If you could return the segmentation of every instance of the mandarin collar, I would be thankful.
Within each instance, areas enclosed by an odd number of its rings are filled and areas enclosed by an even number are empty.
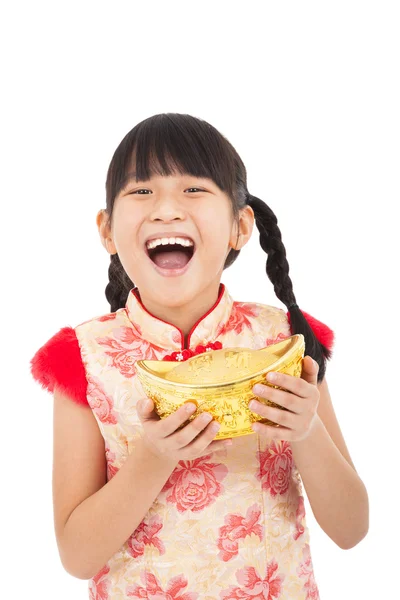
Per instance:
[[[161,348],[177,351],[184,349],[184,334],[178,327],[157,317],[148,311],[142,303],[138,288],[132,288],[129,292],[125,307],[128,318],[132,322],[140,336],[147,341]],[[233,300],[225,285],[221,283],[217,300],[213,306],[194,324],[188,336],[188,345],[189,349],[195,349],[197,345],[205,345],[210,342],[217,341],[218,335],[230,318],[233,304]]]

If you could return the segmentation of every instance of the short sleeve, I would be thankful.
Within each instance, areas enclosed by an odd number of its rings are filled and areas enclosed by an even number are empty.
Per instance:
[[[61,391],[66,394],[77,403],[83,405],[88,405],[87,396],[87,382],[85,369],[82,361],[80,349],[77,337],[75,331],[72,327],[64,327],[44,344],[35,354],[30,362],[32,376],[42,387],[50,392],[54,391],[56,385]]]
[[[334,331],[325,324],[317,319],[306,312],[302,310],[301,311],[308,322],[315,335],[322,345],[332,351],[333,346],[334,342]],[[291,313],[287,312],[287,316],[290,324],[290,314]]]

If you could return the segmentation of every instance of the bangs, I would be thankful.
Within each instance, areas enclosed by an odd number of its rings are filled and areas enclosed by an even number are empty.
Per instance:
[[[115,197],[132,181],[148,181],[153,175],[168,176],[178,174],[211,179],[220,189],[232,197],[235,189],[235,178],[238,168],[235,161],[235,151],[226,138],[212,126],[206,122],[189,115],[170,113],[164,113],[148,118],[140,123],[128,133],[117,148],[110,165],[106,184],[108,200],[112,204]]]

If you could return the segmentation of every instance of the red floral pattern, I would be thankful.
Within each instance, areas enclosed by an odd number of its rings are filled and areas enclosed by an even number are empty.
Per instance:
[[[283,333],[279,333],[275,338],[271,339],[272,338],[267,338],[265,341],[265,347],[269,346],[284,340],[291,336],[288,336]]]
[[[267,572],[265,578],[262,579],[254,567],[246,567],[237,571],[236,576],[237,580],[241,587],[232,586],[227,590],[221,591],[220,597],[225,600],[274,600],[279,598],[281,594],[283,581],[286,576],[277,574],[278,564],[274,558],[267,564]]]
[[[211,457],[211,455],[207,455],[190,461],[180,461],[164,486],[163,491],[170,490],[170,494],[166,498],[168,502],[175,504],[179,512],[183,512],[190,510],[194,512],[202,510],[214,502],[217,497],[224,491],[224,487],[219,483],[226,477],[228,470],[226,466],[222,464],[207,462]]]
[[[143,587],[138,584],[128,586],[126,590],[126,594],[128,598],[135,598],[140,600],[144,599],[153,600],[198,600],[198,593],[190,592],[180,593],[188,586],[188,581],[183,574],[175,577],[171,578],[165,590],[162,589],[159,581],[153,574],[148,571],[144,571],[141,575],[141,579],[145,587]]]
[[[100,322],[104,322],[114,320],[116,317],[116,313],[114,312],[115,313],[110,313],[100,317],[99,316],[97,320]]]
[[[94,413],[101,422],[107,424],[117,424],[117,417],[113,409],[113,402],[111,397],[107,394],[103,388],[101,379],[93,375],[88,377],[88,390],[87,394],[89,399],[89,403]]]
[[[261,542],[263,536],[263,526],[258,522],[261,514],[261,509],[256,503],[248,508],[245,518],[239,514],[229,514],[224,518],[225,525],[221,527],[219,531],[218,547],[220,550],[218,557],[226,562],[238,554],[239,539],[243,539],[247,536],[253,533],[259,537]]]
[[[158,515],[151,517],[148,522],[142,521],[128,541],[128,552],[135,558],[144,554],[145,546],[147,545],[151,545],[157,548],[160,554],[160,555],[165,553],[165,548],[163,543],[159,537],[156,534],[162,529],[163,525],[161,519]]]
[[[112,337],[102,337],[96,338],[97,344],[109,349],[104,351],[106,355],[112,357],[112,362],[111,366],[117,369],[124,377],[129,378],[133,377],[136,373],[135,362],[140,359],[155,360],[159,359],[159,354],[164,352],[162,348],[154,345],[143,339],[139,325],[133,323],[131,327],[119,327],[113,330]]]
[[[108,481],[118,472],[119,468],[114,465],[113,462],[116,458],[116,454],[110,450],[110,449],[106,440],[105,443],[105,451],[107,466],[107,481]]]
[[[260,312],[260,306],[254,303],[238,302],[233,302],[231,313],[229,319],[218,331],[218,336],[233,331],[237,334],[240,334],[244,328],[251,329],[252,327],[252,322],[251,320],[258,316]]]
[[[110,580],[105,576],[109,573],[110,569],[106,564],[89,582],[89,596],[90,600],[109,600]]]
[[[304,588],[306,592],[306,600],[319,600],[320,597],[317,585],[315,580],[311,555],[310,548],[308,544],[306,544],[303,550],[303,556],[304,560],[300,566],[297,570],[297,572],[300,577],[305,579]]]
[[[257,452],[260,465],[260,470],[257,474],[257,478],[262,481],[262,488],[270,493],[273,498],[278,494],[284,494],[288,491],[293,463],[292,449],[289,442],[282,440],[272,440],[271,444],[263,451]]]

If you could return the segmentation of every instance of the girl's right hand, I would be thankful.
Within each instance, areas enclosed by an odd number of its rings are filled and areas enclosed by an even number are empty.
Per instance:
[[[138,414],[144,430],[143,440],[151,451],[163,459],[179,461],[193,459],[221,449],[232,444],[232,440],[213,441],[220,427],[219,423],[212,420],[212,415],[208,413],[202,413],[180,430],[176,431],[196,410],[196,406],[192,403],[186,403],[168,417],[161,419],[154,410],[154,403],[150,398],[146,398],[138,403]]]

